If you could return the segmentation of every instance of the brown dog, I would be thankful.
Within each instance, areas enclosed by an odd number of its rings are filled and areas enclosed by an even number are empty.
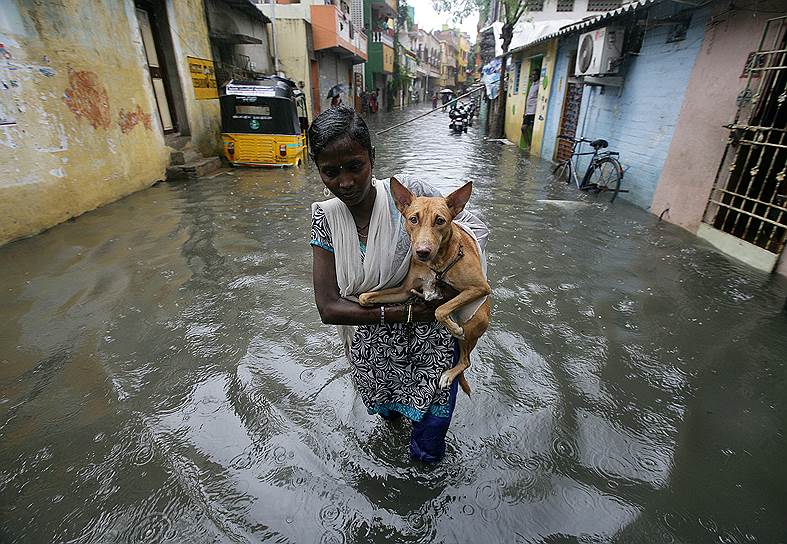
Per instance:
[[[489,324],[491,289],[484,276],[477,244],[471,235],[452,221],[463,210],[471,195],[472,183],[468,183],[446,197],[416,197],[392,176],[391,181],[391,191],[398,209],[405,219],[405,226],[412,243],[412,259],[408,274],[399,287],[360,294],[359,303],[365,306],[377,304],[404,302],[414,294],[428,301],[441,298],[440,287],[448,285],[459,293],[435,309],[435,316],[460,342],[460,357],[457,365],[443,373],[438,384],[445,389],[458,377],[463,390],[470,396],[470,388],[463,374],[470,365],[470,353]],[[466,305],[484,297],[488,297],[468,320],[460,324],[452,318],[452,314]]]

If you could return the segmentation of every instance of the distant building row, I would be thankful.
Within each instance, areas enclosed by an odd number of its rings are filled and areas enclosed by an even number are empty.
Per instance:
[[[414,24],[414,11],[410,6],[406,13],[400,14],[397,0],[278,0],[275,4],[266,0],[254,0],[265,15],[274,21],[280,71],[297,82],[306,94],[311,117],[329,106],[328,91],[336,85],[343,85],[352,106],[361,109],[361,93],[377,94],[380,108],[399,107],[426,100],[434,93],[445,87],[455,90],[464,86],[470,57],[470,44],[468,35],[449,29],[428,33]]]

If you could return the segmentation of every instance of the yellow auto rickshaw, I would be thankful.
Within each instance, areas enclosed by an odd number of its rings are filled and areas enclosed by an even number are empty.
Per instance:
[[[304,94],[289,80],[276,76],[268,76],[248,81],[229,81],[220,100],[222,119],[222,137],[225,157],[233,166],[289,166],[302,164],[306,155],[306,130],[308,123]]]

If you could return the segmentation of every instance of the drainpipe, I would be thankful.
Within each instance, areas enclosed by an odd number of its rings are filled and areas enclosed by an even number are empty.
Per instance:
[[[274,71],[276,75],[280,75],[278,53],[277,45],[276,28],[276,8],[277,0],[272,0],[271,20],[272,26],[272,37],[274,60]]]

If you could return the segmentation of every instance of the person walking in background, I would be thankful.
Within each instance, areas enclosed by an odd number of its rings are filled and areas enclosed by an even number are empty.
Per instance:
[[[525,146],[529,149],[531,142],[537,104],[540,76],[540,69],[534,69],[531,74],[531,85],[527,95],[525,112],[522,125],[522,134]]]
[[[369,98],[370,113],[374,114],[378,111],[379,105],[379,88],[376,88]]]
[[[433,94],[431,99],[432,105],[432,109],[436,109],[437,108],[438,100],[438,96],[436,92],[434,93]]]

